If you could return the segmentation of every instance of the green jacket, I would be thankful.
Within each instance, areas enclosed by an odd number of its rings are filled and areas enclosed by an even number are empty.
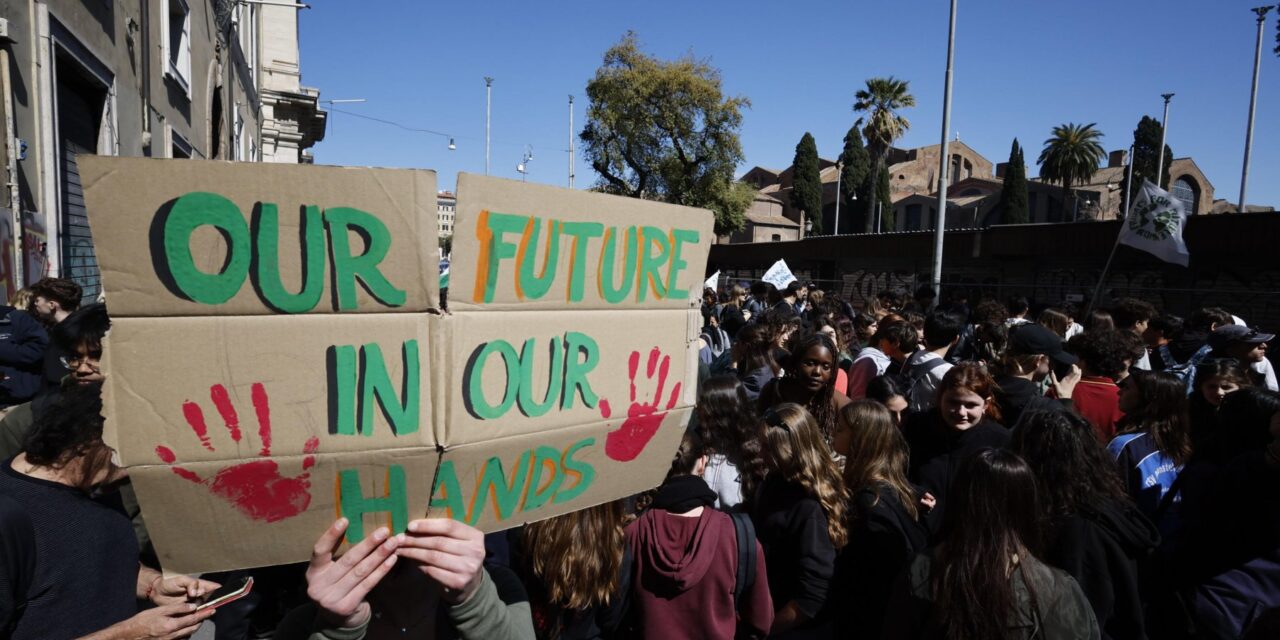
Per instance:
[[[1101,634],[1090,604],[1076,581],[1064,572],[1029,557],[1022,565],[1023,570],[1013,572],[1014,590],[1019,603],[1019,609],[1010,613],[1009,627],[1018,630],[1017,637],[1029,640],[1100,640]],[[882,638],[903,639],[924,639],[941,637],[932,623],[933,597],[930,581],[932,558],[926,553],[915,557],[894,587],[883,631]],[[1037,611],[1033,611],[1024,576],[1028,576],[1034,584],[1038,603]]]
[[[504,602],[490,574],[490,568],[486,568],[482,575],[482,582],[475,594],[465,602],[457,605],[440,604],[441,611],[447,615],[448,625],[439,625],[435,640],[535,640],[530,607],[526,597],[513,602]],[[290,611],[278,626],[274,637],[278,640],[364,640],[369,621],[353,628],[334,628],[322,623],[315,604],[311,603]],[[508,576],[518,584],[518,580],[510,570],[499,567],[491,570],[502,573],[503,582],[507,582]]]

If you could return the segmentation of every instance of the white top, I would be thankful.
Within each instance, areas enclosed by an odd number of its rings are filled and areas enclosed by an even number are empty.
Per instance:
[[[740,475],[735,466],[722,454],[713,454],[709,459],[703,475],[704,480],[711,489],[717,493],[716,508],[727,509],[733,507],[742,502]]]

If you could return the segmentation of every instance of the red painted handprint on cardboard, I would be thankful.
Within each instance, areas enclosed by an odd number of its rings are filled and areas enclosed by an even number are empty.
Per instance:
[[[315,452],[320,444],[318,438],[312,437],[304,443],[303,473],[295,477],[281,477],[278,463],[271,458],[271,423],[268,397],[261,382],[251,385],[251,397],[258,424],[258,436],[261,443],[258,460],[237,463],[219,470],[212,478],[201,478],[195,471],[179,466],[172,467],[173,472],[184,479],[203,486],[251,519],[269,522],[275,522],[296,516],[306,510],[311,500],[309,470],[315,463]],[[224,386],[218,383],[210,388],[211,400],[220,414],[231,440],[238,444],[243,438],[237,413]],[[210,439],[203,409],[196,402],[186,401],[183,405],[183,413],[186,421],[204,448],[210,451],[216,450]],[[156,455],[167,464],[175,464],[176,456],[170,448],[161,445],[155,448]]]
[[[638,350],[632,352],[628,361],[630,388],[630,403],[624,423],[616,430],[609,433],[606,439],[605,452],[610,459],[622,462],[634,460],[644,449],[655,434],[669,410],[675,406],[681,389],[681,383],[677,382],[672,389],[668,400],[660,412],[664,389],[670,368],[670,356],[662,354],[659,348],[655,347],[649,353],[646,369],[646,380],[657,383],[651,401],[637,400],[637,379],[641,354]],[[611,410],[608,401],[602,399],[600,403],[601,415],[606,418],[610,418]]]

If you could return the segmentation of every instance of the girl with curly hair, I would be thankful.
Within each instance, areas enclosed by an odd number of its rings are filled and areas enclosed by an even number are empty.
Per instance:
[[[709,378],[702,387],[696,409],[698,431],[708,449],[709,459],[704,475],[706,482],[718,495],[716,507],[730,510],[742,503],[745,497],[752,496],[756,487],[764,475],[764,463],[761,441],[762,433],[744,387],[737,379],[729,376]]]
[[[788,344],[789,355],[786,361],[785,376],[771,380],[762,390],[758,402],[758,408],[762,413],[771,407],[786,402],[795,403],[805,407],[816,421],[823,438],[829,442],[836,429],[838,411],[849,403],[849,398],[836,389],[836,360],[837,348],[827,335],[819,333],[808,333],[794,336]]]
[[[837,550],[845,546],[848,536],[845,523],[846,493],[837,465],[815,420],[804,407],[794,403],[783,403],[766,411],[763,418],[765,456],[768,464],[768,473],[757,495],[751,514],[760,541],[764,547],[768,577],[776,612],[771,635],[792,631],[799,633],[821,633],[830,628],[832,616],[827,612],[828,596]]]
[[[1022,456],[1035,473],[1045,545],[1043,560],[1075,577],[1088,598],[1105,638],[1146,638],[1143,601],[1139,591],[1139,564],[1160,544],[1160,535],[1153,523],[1138,511],[1123,487],[1117,467],[1094,435],[1089,422],[1076,414],[1058,410],[1032,410],[1013,432],[1010,450]]]

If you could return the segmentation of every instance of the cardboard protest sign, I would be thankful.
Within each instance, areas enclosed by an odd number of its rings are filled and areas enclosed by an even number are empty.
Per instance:
[[[86,200],[114,326],[104,346],[106,438],[130,470],[149,530],[166,570],[188,573],[303,561],[320,532],[340,515],[353,521],[346,540],[356,542],[379,525],[401,530],[414,516],[451,517],[493,531],[629,495],[660,483],[692,410],[696,369],[697,297],[712,236],[712,217],[706,211],[465,175],[460,176],[451,281],[453,316],[433,314],[439,276],[434,210],[435,178],[432,172],[84,157]]]
[[[103,280],[110,283],[111,311],[115,316],[159,316],[419,312],[437,306],[436,183],[435,172],[254,163],[164,162],[142,158],[88,158],[80,171],[86,193],[93,191],[91,227]]]

